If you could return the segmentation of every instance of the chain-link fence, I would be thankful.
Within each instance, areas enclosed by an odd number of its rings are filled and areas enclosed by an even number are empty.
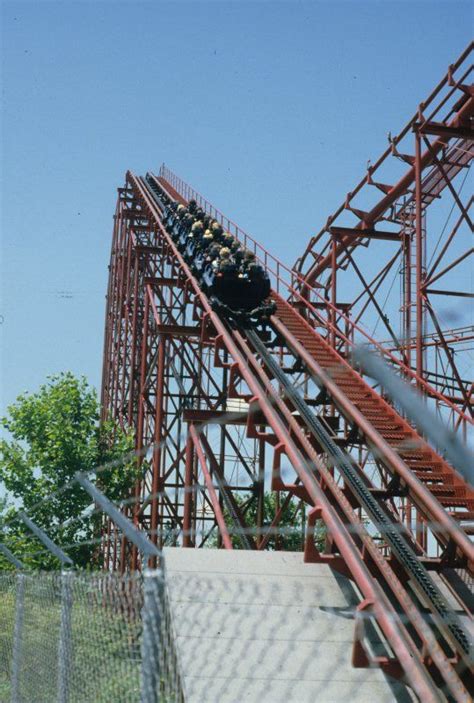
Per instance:
[[[346,578],[334,576],[327,566],[304,565],[300,553],[278,552],[263,554],[222,550],[194,550],[166,549],[166,582],[160,569],[125,575],[68,571],[7,574],[0,576],[1,601],[0,642],[1,669],[0,700],[6,703],[183,703],[239,703],[243,700],[303,703],[314,701],[366,700],[372,696],[381,703],[412,700],[403,685],[387,679],[380,670],[352,668],[351,651],[357,600]],[[384,645],[375,630],[369,638],[372,651],[385,654]]]
[[[176,703],[182,700],[173,643],[166,591],[161,570],[153,570],[141,575],[124,575],[65,571],[6,574],[0,576],[0,701],[16,703],[120,703],[169,701]]]
[[[164,548],[162,563],[166,568],[125,574],[70,571],[56,572],[13,572],[0,574],[0,702],[7,703],[250,703],[365,703],[371,700],[381,703],[425,701],[405,684],[394,664],[394,652],[354,582],[322,563],[305,563],[299,552]],[[428,701],[468,700],[461,696],[454,699],[442,685]],[[365,662],[356,656],[356,639],[363,643]],[[405,625],[402,615],[394,615],[393,626],[398,629]],[[470,618],[460,614],[467,627]]]
[[[15,612],[16,589],[17,585],[17,578],[14,573],[10,572],[0,573],[0,701],[9,701],[11,696],[11,682],[13,655]]]

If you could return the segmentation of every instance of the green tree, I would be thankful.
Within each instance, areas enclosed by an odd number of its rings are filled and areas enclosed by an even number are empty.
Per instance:
[[[305,507],[297,498],[292,498],[287,505],[283,507],[286,495],[284,492],[279,498],[277,492],[268,492],[264,494],[263,505],[263,531],[264,535],[271,524],[281,505],[283,509],[278,524],[274,529],[266,545],[267,550],[303,551],[303,545],[307,515]],[[246,525],[251,531],[256,533],[257,521],[257,500],[254,493],[234,496],[243,515]],[[224,508],[224,515],[231,537],[233,546],[236,550],[244,547],[238,533],[239,528],[235,525],[228,510]],[[317,547],[322,550],[324,546],[326,532],[321,520],[316,523],[314,539]],[[218,543],[217,528],[207,543],[211,547],[216,547]]]
[[[76,472],[87,472],[113,501],[122,499],[129,493],[138,475],[137,462],[128,456],[133,446],[132,438],[111,421],[99,424],[99,406],[95,392],[83,378],[79,379],[69,372],[48,378],[36,393],[21,395],[7,410],[7,416],[0,420],[1,425],[10,433],[10,439],[0,440],[0,477],[10,497],[10,506],[4,509],[3,540],[19,558],[23,558],[28,565],[46,568],[58,568],[55,559],[42,552],[42,547],[16,516],[18,509],[23,509],[59,546],[65,546],[67,552],[78,566],[90,566],[97,551],[97,544],[80,544],[89,541],[96,541],[100,532],[101,516],[90,507],[91,499],[73,479]]]

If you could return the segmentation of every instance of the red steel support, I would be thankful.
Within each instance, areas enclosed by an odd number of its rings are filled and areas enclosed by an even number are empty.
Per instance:
[[[184,497],[183,520],[183,547],[194,547],[194,541],[192,531],[193,497],[194,486],[193,473],[193,442],[191,436],[188,434],[186,446],[186,455],[185,472],[184,489],[185,493]]]
[[[417,131],[415,137],[415,205],[416,219],[415,230],[416,252],[416,371],[419,378],[423,378],[423,345],[424,323],[423,315],[424,307],[423,298],[424,294],[423,287],[423,215],[422,192],[421,138]]]
[[[194,426],[190,425],[189,432],[204,477],[211,502],[216,518],[223,544],[226,549],[233,549],[232,543],[220,504],[215,490],[210,472],[207,466],[206,459],[200,443],[199,437]]]
[[[231,550],[241,534],[243,548],[264,549],[286,510],[308,505],[306,552],[353,578],[361,594],[360,611],[371,612],[396,659],[379,658],[371,662],[391,673],[405,676],[421,700],[438,701],[442,685],[454,701],[468,701],[460,651],[441,632],[436,635],[406,583],[408,572],[386,544],[378,544],[365,524],[364,506],[345,484],[333,459],[325,453],[304,423],[293,403],[272,380],[270,361],[251,347],[249,334],[226,323],[213,309],[179,250],[162,225],[162,210],[144,180],[128,172],[125,187],[120,189],[114,224],[105,331],[102,400],[104,418],[110,415],[135,432],[141,476],[137,483],[131,512],[136,525],[147,531],[156,543],[198,547],[215,538],[218,545]],[[462,204],[460,178],[469,161],[467,121],[474,104],[467,82],[466,53],[454,66],[417,115],[332,218],[323,232],[330,239],[315,238],[309,250],[317,254],[308,271],[291,271],[165,167],[153,181],[175,200],[185,202],[192,197],[256,254],[271,278],[276,312],[268,324],[276,339],[270,352],[294,382],[319,420],[350,455],[368,489],[382,500],[421,562],[438,571],[439,577],[464,607],[453,575],[474,570],[474,548],[463,525],[474,516],[474,494],[455,470],[376,392],[350,363],[350,351],[360,338],[372,343],[463,432],[471,423],[472,385],[466,384],[458,358],[451,354],[450,343],[464,344],[473,337],[469,331],[443,330],[429,297],[433,280],[443,279],[469,260],[469,252],[443,259],[459,230],[469,222],[469,205]],[[444,194],[450,194],[462,213],[428,264],[424,213]],[[103,527],[103,553],[108,569],[140,568],[137,554],[109,523]],[[393,319],[388,321],[382,299],[398,259],[403,261],[402,336],[397,340]],[[411,166],[395,187],[373,180],[378,168],[390,156]],[[356,257],[362,245],[392,249],[378,272],[367,272]],[[377,342],[360,324],[371,309],[391,335],[390,344]],[[348,303],[340,303],[341,277],[350,268],[363,289]],[[355,206],[354,199],[363,186],[379,189],[384,195],[367,213]],[[353,661],[360,666],[370,662],[364,645],[364,628],[357,626]],[[314,521],[321,520],[327,533],[326,552],[315,554]],[[253,504],[257,510],[256,539],[247,534],[246,509]],[[264,498],[265,488],[277,492],[276,512],[267,515]],[[415,156],[401,153],[402,139],[415,130]],[[359,223],[350,229],[335,220],[342,212],[355,214]],[[451,371],[440,380],[439,353],[444,353]],[[426,334],[424,312],[428,310],[436,331]],[[328,278],[312,288],[315,272],[328,272]],[[421,144],[429,135],[438,136],[423,154]],[[401,229],[376,229],[382,218]],[[290,466],[295,478],[286,480],[283,468]]]

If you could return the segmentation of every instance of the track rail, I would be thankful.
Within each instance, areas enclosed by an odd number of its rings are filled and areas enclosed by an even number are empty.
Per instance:
[[[352,458],[339,447],[316,417],[301,395],[267,349],[256,331],[252,329],[246,329],[245,334],[265,366],[282,387],[286,397],[303,420],[305,424],[335,465],[340,470],[345,482],[362,507],[371,518],[390,547],[393,553],[419,587],[442,622],[443,630],[449,630],[449,639],[462,654],[468,666],[472,666],[472,644],[469,636],[461,622],[437,586],[400,530],[400,525],[396,523],[381,503],[376,500],[354,466]]]
[[[157,185],[166,189],[171,196],[184,203],[193,197],[208,214],[214,217],[246,247],[253,251],[270,276],[274,292],[289,300],[314,327],[323,327],[332,338],[333,347],[352,349],[356,339],[359,343],[368,344],[377,351],[405,377],[416,384],[425,395],[439,403],[452,415],[457,425],[472,426],[474,422],[470,414],[459,407],[440,393],[426,379],[421,377],[406,363],[406,359],[401,359],[376,340],[360,322],[356,322],[341,309],[325,297],[319,287],[311,287],[301,274],[285,265],[236,224],[215,207],[200,194],[163,165],[158,176],[150,175]]]
[[[373,389],[339,352],[306,321],[307,306],[303,308],[305,316],[300,315],[299,297],[291,303],[283,299],[277,289],[271,295],[277,306],[277,313],[272,323],[286,340],[289,346],[305,363],[309,373],[315,378],[317,383],[324,386],[344,417],[357,428],[390,472],[402,481],[401,490],[406,490],[410,498],[433,529],[434,534],[447,553],[451,554],[454,546],[456,552],[451,565],[468,569],[472,575],[474,568],[474,547],[460,523],[474,519],[474,491],[454,468],[429,446],[408,422]],[[162,187],[167,195],[186,203],[181,191],[193,198],[197,193],[177,180],[175,184],[179,191],[163,177],[150,176],[149,189]],[[273,280],[280,281],[275,275],[275,259],[260,253],[259,260]],[[200,198],[201,206],[215,216],[219,212]],[[243,233],[235,225],[234,232],[239,239]],[[245,234],[241,243],[247,246],[249,239]]]
[[[470,519],[474,513],[474,491],[459,473],[428,445],[410,424],[370,386],[364,380],[359,373],[304,320],[293,307],[277,295],[272,294],[278,308],[273,323],[275,328],[286,340],[291,349],[305,363],[308,370],[319,385],[324,386],[345,417],[356,426],[392,474],[399,476],[411,497],[428,521],[432,523],[439,540],[446,546],[451,541],[459,548],[460,566],[468,567],[471,572],[474,568],[474,547],[462,528],[455,520]]]

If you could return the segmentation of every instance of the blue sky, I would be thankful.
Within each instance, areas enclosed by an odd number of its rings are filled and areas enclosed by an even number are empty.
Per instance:
[[[307,241],[361,176],[368,158],[375,159],[385,147],[388,130],[396,134],[470,40],[472,21],[469,2],[370,2],[326,2],[4,2],[2,43],[3,107],[2,142],[2,408],[24,390],[34,390],[48,374],[66,370],[85,375],[97,388],[100,384],[105,289],[116,188],[122,184],[125,170],[157,170],[162,160],[289,265],[302,252]]]

